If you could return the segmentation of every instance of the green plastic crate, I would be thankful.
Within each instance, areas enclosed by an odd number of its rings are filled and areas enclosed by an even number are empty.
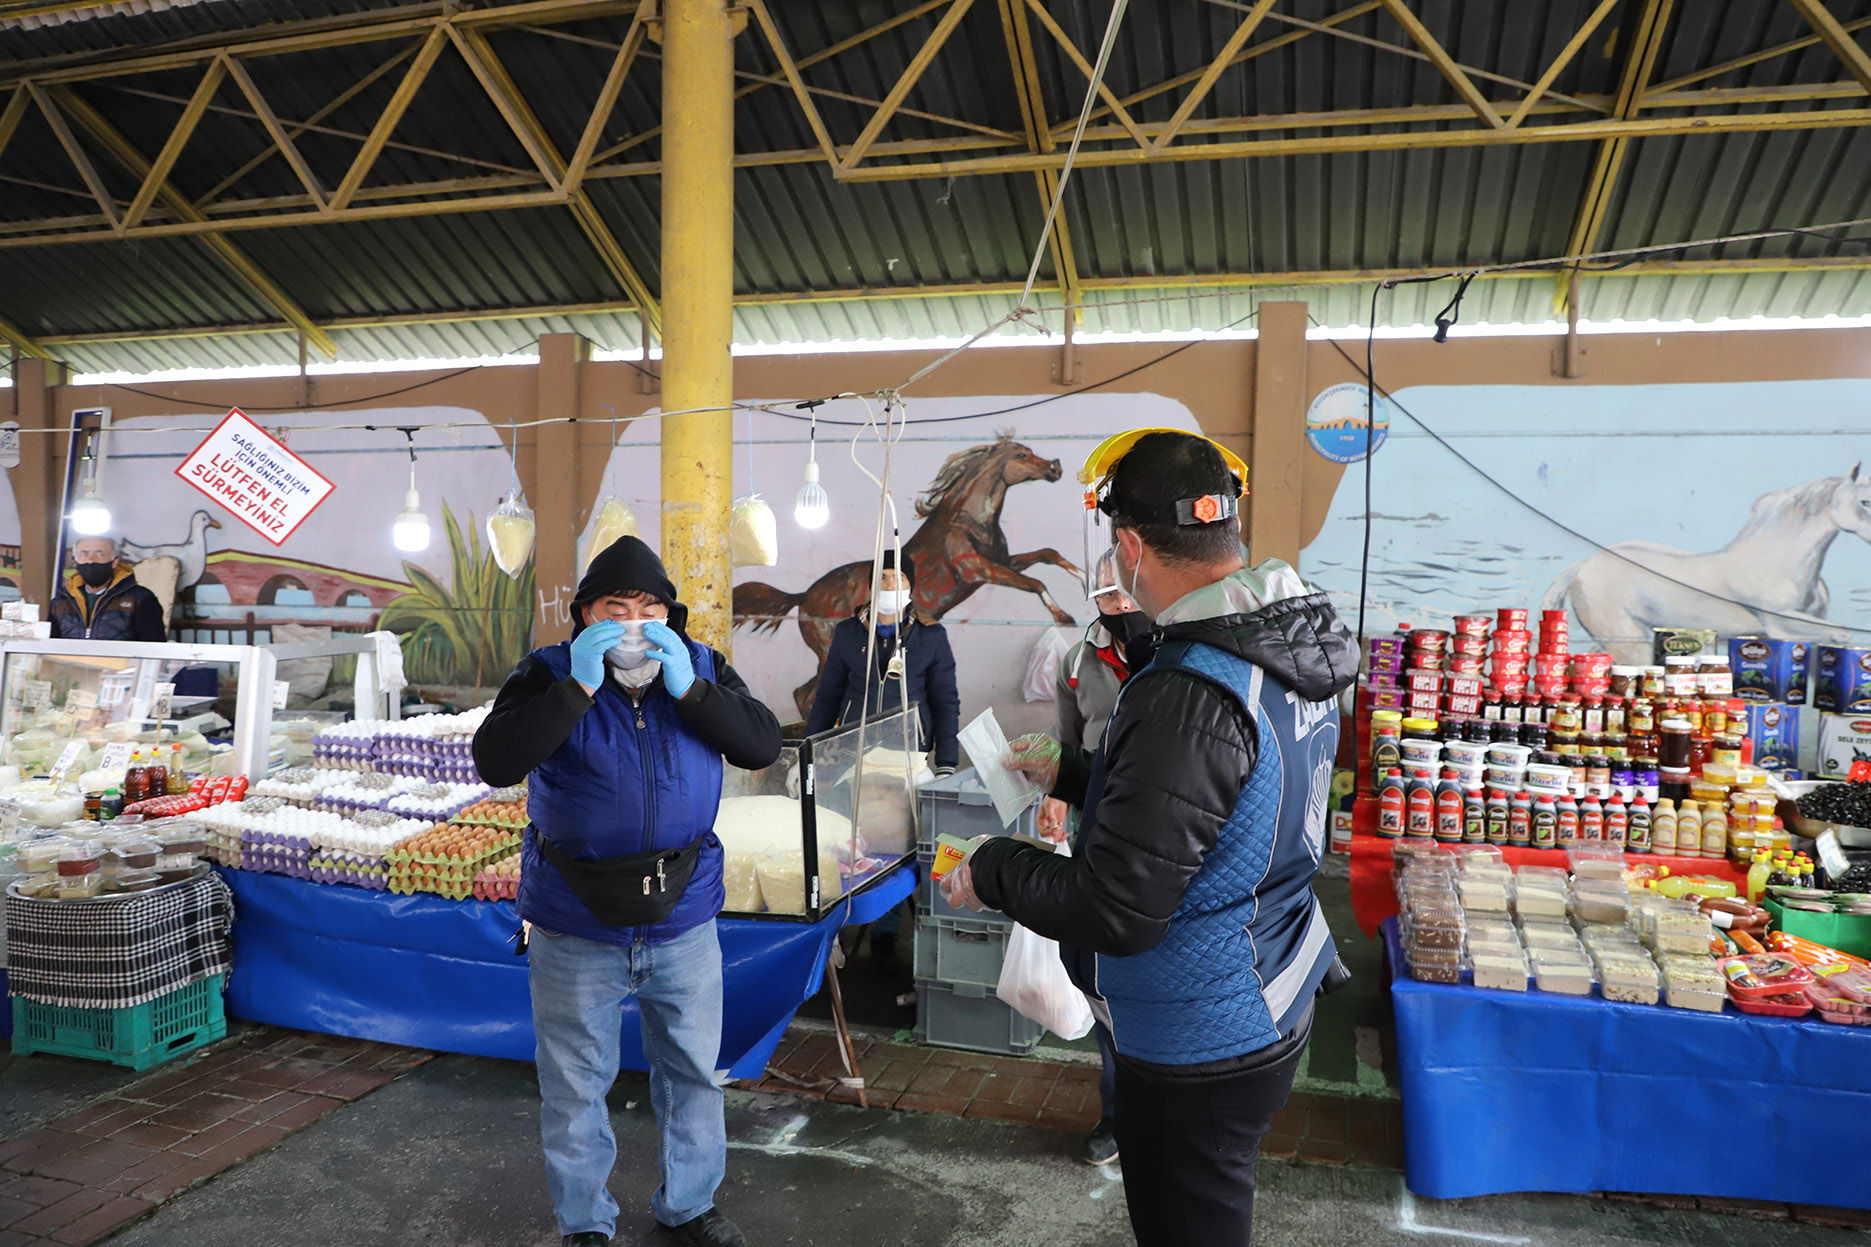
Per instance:
[[[1871,916],[1815,912],[1784,909],[1775,899],[1767,898],[1762,903],[1773,919],[1775,928],[1794,936],[1812,941],[1858,957],[1871,958]]]
[[[137,1071],[145,1070],[224,1037],[227,1029],[223,993],[225,975],[215,975],[139,1005],[119,1008],[83,1008],[51,1005],[17,996],[12,998],[13,1054],[45,1053],[116,1063]]]

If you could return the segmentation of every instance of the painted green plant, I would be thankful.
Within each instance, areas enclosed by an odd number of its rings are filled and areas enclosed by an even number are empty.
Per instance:
[[[500,682],[530,648],[534,617],[534,567],[530,561],[516,579],[499,570],[491,551],[483,549],[472,513],[465,532],[444,504],[443,515],[452,564],[452,590],[420,566],[405,561],[403,570],[414,591],[397,596],[384,607],[377,626],[401,635],[407,677],[411,683],[480,688]]]

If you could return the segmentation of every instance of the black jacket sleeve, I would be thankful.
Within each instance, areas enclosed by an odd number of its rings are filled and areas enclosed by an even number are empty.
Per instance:
[[[477,732],[471,747],[477,770],[485,783],[499,787],[517,784],[563,745],[593,700],[575,679],[555,680],[549,668],[530,655],[519,664],[503,686],[490,713]]]
[[[848,629],[841,623],[834,631],[832,641],[820,672],[813,704],[806,720],[805,735],[813,736],[837,726],[849,678],[850,658],[846,652],[846,636]]]
[[[131,626],[132,640],[140,642],[164,642],[168,639],[160,603],[153,592],[140,586]]]
[[[1086,800],[1093,762],[1093,754],[1069,742],[1062,741],[1059,774],[1049,795],[1077,809],[1082,809]]]
[[[954,655],[945,631],[938,627],[931,629],[932,659],[926,673],[924,691],[931,717],[931,748],[935,766],[952,768],[958,765],[960,753],[958,739],[960,712],[960,703]]]
[[[1135,677],[1107,731],[1107,774],[1100,802],[1072,857],[1062,857],[1009,838],[996,838],[979,847],[970,864],[979,898],[1037,933],[1109,956],[1130,956],[1149,950],[1162,940],[1188,886],[1231,815],[1256,761],[1255,727],[1233,699],[1212,684],[1182,672],[1168,671]]]
[[[781,731],[774,713],[752,694],[738,673],[717,653],[715,659],[717,677],[712,681],[699,679],[676,704],[681,720],[704,741],[721,753],[729,764],[748,770],[761,769],[777,761],[782,749]]]

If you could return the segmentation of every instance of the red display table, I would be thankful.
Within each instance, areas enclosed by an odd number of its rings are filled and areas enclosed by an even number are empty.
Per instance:
[[[1350,897],[1355,921],[1366,935],[1376,935],[1381,922],[1399,912],[1391,874],[1393,840],[1376,835],[1377,805],[1373,798],[1360,798],[1353,807],[1353,838],[1350,853]],[[1745,873],[1734,868],[1726,859],[1680,858],[1639,854],[1632,859],[1669,865],[1672,874],[1701,876],[1731,882],[1739,891],[1745,888]],[[1512,867],[1527,864],[1566,867],[1565,851],[1514,847],[1501,848],[1506,860]]]

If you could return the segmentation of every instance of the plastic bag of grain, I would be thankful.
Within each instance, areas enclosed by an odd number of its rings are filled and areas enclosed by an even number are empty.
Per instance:
[[[777,523],[771,507],[756,493],[733,501],[731,513],[730,544],[733,567],[770,566],[777,564]]]
[[[497,564],[504,573],[516,578],[533,552],[536,529],[533,511],[527,506],[518,490],[511,490],[502,499],[499,505],[487,520],[486,528],[489,544]]]
[[[592,532],[585,562],[587,567],[598,554],[624,536],[640,536],[638,524],[634,514],[624,502],[613,495],[607,498],[598,511]]]

